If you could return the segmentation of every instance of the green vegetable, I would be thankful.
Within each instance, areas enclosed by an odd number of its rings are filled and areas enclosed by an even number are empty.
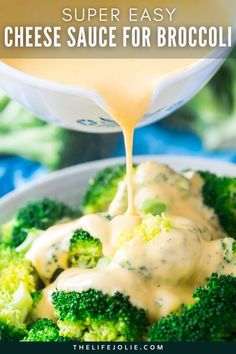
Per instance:
[[[35,290],[37,279],[30,261],[24,259],[23,255],[18,253],[13,249],[0,244],[0,324],[0,341],[17,341],[24,337],[26,332],[25,321],[31,310],[33,302],[30,293]]]
[[[35,228],[31,229],[27,232],[27,235],[25,239],[20,245],[15,248],[17,252],[24,253],[26,253],[30,248],[34,241],[41,235],[43,231],[42,230],[34,229]]]
[[[73,340],[92,341],[131,341],[140,340],[146,332],[148,322],[145,311],[132,305],[128,298],[117,292],[112,296],[107,295],[98,290],[91,289],[81,292],[53,292],[52,299],[56,314],[59,318],[58,325],[60,329],[60,335],[68,337]]]
[[[30,261],[25,259],[23,255],[18,253],[13,249],[0,244],[0,282],[1,288],[0,292],[3,291],[7,292],[12,295],[17,289],[22,282],[30,293],[34,291],[36,287],[36,283],[37,279],[35,272]]]
[[[0,113],[2,112],[11,100],[8,96],[6,96],[1,90],[0,93]]]
[[[32,241],[32,237],[34,234],[35,238],[41,230],[45,230],[56,223],[60,221],[65,221],[75,217],[76,213],[75,211],[63,203],[59,201],[46,198],[30,202],[25,206],[19,209],[19,210],[12,220],[2,226],[0,232],[1,238],[3,242],[12,247],[17,247],[25,241],[29,234],[30,240],[27,240],[27,247],[22,247],[27,249],[27,248]]]
[[[89,214],[108,211],[107,210],[110,203],[114,197],[117,191],[119,182],[124,178],[126,171],[125,165],[114,165],[116,166],[107,167],[98,172],[96,176],[89,182],[89,185],[81,205],[81,210],[83,214]]]
[[[16,102],[12,100],[0,90],[0,155],[14,155],[21,156],[40,163],[53,170],[73,165],[93,159],[104,158],[110,156],[111,152],[104,149],[98,149],[97,146],[108,146],[114,143],[117,138],[114,134],[103,136],[105,135],[85,134],[82,132],[73,131],[59,127],[54,124],[46,122],[40,119]],[[89,140],[96,139],[97,144],[89,144]]]
[[[159,202],[154,199],[146,199],[143,203],[140,209],[140,211],[144,212],[145,214],[149,214],[149,213],[153,215],[153,216],[160,215],[166,211],[167,210],[167,206],[165,203]]]
[[[189,102],[181,109],[170,116],[165,122],[165,124],[170,124],[174,126],[178,125],[180,129],[187,128],[196,132],[203,141],[207,149],[211,150],[226,149],[235,149],[236,145],[236,46],[229,59],[227,59],[221,68],[205,87]]]
[[[19,341],[25,336],[26,332],[25,328],[19,328],[13,325],[5,323],[0,320],[0,342],[15,342]]]
[[[32,322],[36,320],[37,320],[38,317],[37,312],[37,308],[40,302],[43,297],[43,291],[41,290],[35,290],[31,295],[33,303],[32,304],[32,309],[29,316],[29,321]]]
[[[161,215],[156,215],[148,214],[143,218],[141,223],[131,230],[125,230],[116,236],[116,248],[124,247],[133,239],[137,237],[142,239],[146,243],[150,242],[164,233],[172,231],[173,224],[170,219],[165,216],[164,214],[160,216]]]
[[[59,329],[56,324],[52,321],[48,319],[44,318],[40,318],[29,326],[28,328],[28,332],[24,339],[23,338],[23,342],[63,342],[68,341],[68,339],[59,335]]]
[[[221,244],[224,251],[224,261],[227,263],[231,263],[232,265],[236,265],[236,242],[234,239],[230,238],[226,238],[221,241]],[[236,274],[236,269],[235,272]]]
[[[33,302],[33,307],[36,306],[37,306],[37,305],[42,298],[43,297],[43,293],[42,290],[36,290],[38,291],[34,291],[31,295]]]
[[[93,237],[87,232],[81,229],[75,231],[70,241],[70,247],[68,257],[69,266],[73,267],[90,268],[94,268],[97,264],[98,260],[102,257],[102,245],[99,239]]]
[[[0,91],[0,154],[9,154],[22,156],[42,163],[46,165],[50,168],[54,168],[58,166],[60,162],[60,155],[64,145],[63,138],[63,131],[62,129],[42,121],[39,119],[16,102],[11,100]]]
[[[232,237],[236,239],[236,178],[230,177],[219,177],[212,173],[208,172],[199,172],[203,179],[204,183],[202,191],[205,204],[210,207],[214,209],[215,212],[219,219],[220,223],[226,232]]]
[[[230,340],[236,327],[236,277],[213,274],[204,288],[198,288],[194,293],[193,297],[196,301],[194,305],[183,306],[178,313],[174,313],[162,318],[149,329],[149,341],[188,341],[192,342],[203,341],[221,341]]]
[[[0,315],[0,341],[17,341],[23,338],[26,332],[25,322],[28,315],[31,309],[32,305],[32,299],[28,290],[24,284],[20,283],[19,287],[13,295],[11,301],[4,304],[2,300],[0,295],[1,304]]]

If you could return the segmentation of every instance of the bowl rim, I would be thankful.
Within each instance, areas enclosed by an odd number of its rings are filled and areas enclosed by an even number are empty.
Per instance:
[[[35,181],[30,182],[0,198],[0,209],[5,206],[3,204],[8,203],[13,199],[17,198],[35,188],[39,188],[44,185],[45,185],[51,181],[66,177],[75,174],[86,173],[87,170],[94,169],[98,170],[108,166],[113,165],[121,163],[125,163],[125,157],[114,157],[116,158],[111,158],[92,161],[64,168],[60,170],[52,172],[40,178]],[[166,164],[171,166],[178,163],[186,165],[186,168],[195,168],[189,166],[203,166],[197,168],[200,169],[210,171],[215,171],[215,173],[222,171],[221,175],[226,176],[236,176],[236,164],[226,161],[217,159],[201,157],[197,157],[189,155],[136,155],[133,157],[134,163],[140,163],[146,161],[156,161],[162,164]]]

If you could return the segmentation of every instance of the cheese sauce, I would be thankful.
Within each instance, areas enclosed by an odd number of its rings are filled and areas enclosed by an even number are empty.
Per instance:
[[[214,272],[221,274],[236,274],[235,267],[224,259],[224,251],[222,247],[222,240],[208,241],[203,240],[200,233],[195,230],[196,225],[186,220],[174,219],[175,225],[170,233],[163,233],[152,242],[146,244],[137,238],[115,253],[114,257],[108,265],[86,270],[77,268],[70,268],[61,273],[54,283],[45,288],[42,300],[37,309],[37,316],[53,318],[53,308],[51,304],[51,295],[53,291],[81,291],[94,288],[111,295],[118,291],[129,296],[133,304],[146,310],[150,320],[153,321],[175,310],[182,304],[192,303],[192,292],[196,287],[205,283],[207,278]]]
[[[142,211],[146,201],[155,201],[165,206],[165,214],[185,217],[197,222],[203,234],[206,230],[205,237],[211,239],[222,238],[222,230],[216,217],[213,211],[205,206],[201,197],[202,179],[198,175],[190,173],[189,178],[185,178],[182,174],[177,173],[167,166],[158,164],[154,162],[147,162],[139,165],[134,176],[134,189],[135,193],[134,202],[135,207],[142,216]],[[116,195],[110,205],[108,211],[109,215],[113,216],[123,214],[127,207],[127,194],[126,181],[120,183]]]
[[[33,244],[26,256],[27,258],[31,260],[33,265],[44,282],[46,284],[50,283],[51,278],[57,269],[67,269],[68,255],[70,240],[74,231],[78,229],[82,229],[88,232],[92,237],[97,238],[102,242],[104,256],[111,257],[113,256],[116,239],[116,236],[120,234],[123,230],[132,230],[138,225],[140,218],[137,216],[118,216],[109,222],[105,217],[98,215],[87,215],[75,221],[61,225],[57,225],[50,228],[41,235]]]
[[[226,236],[222,230],[212,210],[204,206],[201,194],[202,180],[198,175],[188,173],[188,178],[181,174],[177,173],[168,167],[152,162],[147,162],[139,165],[134,174],[134,186],[137,215],[116,215],[111,221],[102,215],[86,215],[75,221],[62,225],[57,225],[44,232],[33,244],[26,256],[30,259],[42,279],[48,287],[44,288],[44,295],[37,309],[37,316],[53,318],[53,308],[51,302],[51,293],[56,290],[73,291],[82,291],[92,287],[113,295],[117,290],[129,296],[131,300],[136,306],[146,309],[151,322],[178,308],[182,303],[192,303],[192,292],[196,287],[205,283],[207,278],[214,272],[221,274],[235,274],[235,265],[227,259],[226,246],[223,247],[222,241],[231,248],[232,239],[223,240]],[[77,268],[68,269],[67,255],[69,250],[69,242],[74,231],[80,228],[88,232],[93,236],[101,240],[106,261],[98,263],[97,268],[84,270]],[[155,236],[146,241],[142,236],[143,224],[145,220],[145,227],[149,229],[149,216],[144,216],[143,211],[138,208],[150,196],[156,200],[164,201],[168,206],[163,223],[156,220],[157,228],[153,230],[153,224],[148,231]],[[57,269],[65,270],[57,277],[54,283],[50,284],[53,275]],[[119,210],[119,200],[116,196],[111,204],[115,215],[115,207]],[[127,193],[125,193],[123,206],[124,210],[127,204]],[[56,261],[53,253],[56,249]]]

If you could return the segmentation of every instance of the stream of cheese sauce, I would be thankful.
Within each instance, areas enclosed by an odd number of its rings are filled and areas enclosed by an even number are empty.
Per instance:
[[[109,113],[120,126],[123,132],[126,152],[128,191],[128,206],[127,213],[131,215],[136,213],[133,201],[132,153],[134,130],[138,123],[147,111],[151,100],[153,91],[158,81],[165,76],[180,70],[184,70],[196,61],[196,59],[184,59],[179,59],[79,59],[11,59],[5,60],[6,63],[24,72],[50,80],[72,85],[82,87],[98,92],[105,101]]]

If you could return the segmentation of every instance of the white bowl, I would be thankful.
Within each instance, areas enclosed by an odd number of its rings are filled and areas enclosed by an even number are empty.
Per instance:
[[[112,158],[83,164],[68,168],[52,173],[38,181],[31,183],[24,187],[7,195],[0,200],[0,225],[10,219],[18,209],[28,201],[44,197],[56,198],[65,202],[74,207],[78,207],[78,206],[87,186],[89,179],[95,175],[97,171],[107,166],[125,162],[123,158]],[[219,175],[236,176],[236,165],[223,161],[192,157],[166,156],[141,156],[133,158],[136,164],[147,160],[157,161],[168,165],[178,171],[188,168],[195,170],[207,170]]]

